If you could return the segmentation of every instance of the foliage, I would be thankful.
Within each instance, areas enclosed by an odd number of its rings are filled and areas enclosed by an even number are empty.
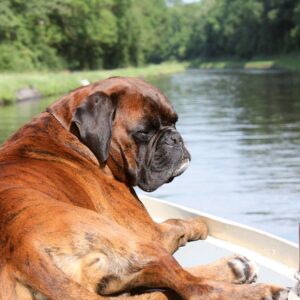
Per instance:
[[[299,51],[300,43],[300,0],[203,0],[199,5],[198,17],[193,20],[193,24],[194,30],[189,42],[188,56],[195,58],[201,56],[213,58],[223,56],[232,56],[240,58],[250,58],[256,56],[266,56],[283,53],[288,53],[294,51]]]
[[[54,69],[87,70],[103,68],[112,68],[142,65],[148,63],[159,63],[166,60],[184,60],[202,58],[234,57],[244,59],[254,57],[296,52],[300,51],[300,0],[202,0],[196,3],[188,4],[181,0],[52,0],[0,0],[0,71],[21,71]]]

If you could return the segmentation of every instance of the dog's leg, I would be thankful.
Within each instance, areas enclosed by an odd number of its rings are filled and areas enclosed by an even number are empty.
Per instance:
[[[170,253],[174,253],[178,248],[185,245],[188,241],[192,241],[202,239],[206,239],[208,233],[208,229],[202,219],[198,217],[192,218],[187,220],[177,219],[169,219],[159,225],[160,230],[162,234],[162,241],[164,248],[170,252]]]
[[[31,298],[30,298],[30,293],[28,293],[29,295],[26,295],[26,290],[24,294],[18,290],[19,286],[18,287],[12,275],[12,269],[9,265],[5,264],[5,260],[0,260],[0,300],[9,300],[14,299],[12,300],[18,299],[18,294],[22,294],[22,299],[26,300],[33,299]]]
[[[210,264],[198,266],[186,269],[188,272],[197,277],[205,278],[207,280],[222,281],[230,283],[239,284],[252,283],[256,281],[257,277],[257,267],[255,263],[243,256],[237,255],[226,257],[227,258],[222,258]]]
[[[238,285],[208,280],[203,277],[195,278],[197,277],[192,276],[180,268],[178,264],[169,257],[165,257],[158,260],[157,271],[158,272],[157,276],[160,276],[163,281],[166,280],[169,285],[168,287],[174,290],[184,299],[192,300],[196,299],[200,300],[204,299],[215,300],[287,300],[287,290],[281,287],[260,284],[244,285]],[[150,273],[153,279],[155,276],[153,273],[153,267],[150,268],[152,269],[145,271],[145,274]]]
[[[115,297],[109,297],[110,300],[124,300],[124,296],[125,298],[126,296],[125,300],[174,300],[182,300],[182,298],[178,296],[179,295],[169,290],[147,290],[143,289],[138,292],[133,292],[129,294],[117,296]]]
[[[121,254],[122,256],[115,255],[104,258],[103,265],[110,272],[100,278],[97,290],[100,294],[108,296],[114,293],[131,290],[138,287],[159,288],[165,288],[174,291],[184,300],[268,300],[286,300],[285,295],[285,290],[279,287],[275,287],[266,285],[232,285],[214,281],[208,281],[202,278],[198,278],[185,271],[168,252],[159,245],[154,243],[152,245],[136,242],[131,244],[131,248]],[[82,285],[74,281],[53,263],[52,259],[43,252],[43,247],[38,244],[33,247],[22,249],[22,253],[18,253],[18,269],[21,274],[19,280],[25,283],[30,281],[30,286],[38,290],[52,300],[76,300],[80,299],[91,300],[99,300],[104,298],[89,291]],[[153,298],[149,295],[153,300],[164,300],[166,295],[158,293]],[[95,240],[96,236],[92,236],[90,241],[96,241],[95,245],[99,243]],[[115,250],[122,250],[122,236],[120,248]],[[126,296],[122,299],[128,300],[131,298]],[[143,299],[147,299],[147,295],[143,295]],[[117,274],[111,273],[114,269]],[[29,253],[31,258],[28,261]],[[98,270],[103,274],[103,270]],[[97,261],[92,260],[93,263]]]
[[[89,300],[100,300],[105,298],[89,291],[79,284],[74,281],[58,268],[53,263],[50,258],[35,249],[30,248],[28,253],[23,253],[23,255],[18,256],[18,261],[14,261],[17,265],[18,271],[16,274],[16,279],[26,284],[28,282],[32,288],[37,290],[47,297],[52,300],[76,300],[80,299]],[[28,257],[32,258],[29,261]],[[21,298],[16,299],[22,300]]]
[[[213,281],[191,275],[189,272],[185,271],[167,251],[157,244],[136,244],[134,248],[128,249],[131,255],[127,256],[130,268],[125,272],[119,273],[119,277],[110,276],[105,278],[105,285],[101,285],[100,295],[109,295],[126,290],[131,290],[138,287],[157,288],[162,288],[169,289],[176,292],[182,299],[187,300],[267,300],[286,300],[287,291],[283,288],[269,285],[238,285],[226,283],[219,281]]]
[[[235,256],[221,259],[211,264],[188,269],[189,272],[195,276],[199,276],[208,280],[223,281],[231,283],[251,283],[255,281],[257,277],[257,269],[254,263],[245,257],[236,255]],[[165,248],[171,253],[175,252],[179,247],[184,245],[189,241],[199,239],[203,239],[207,238],[208,230],[206,226],[200,218],[193,218],[188,220],[170,219],[160,224],[159,224],[162,235],[162,242]]]
[[[262,284],[252,284],[238,285],[215,281],[197,280],[190,278],[181,278],[181,281],[178,283],[176,291],[180,297],[171,295],[167,292],[166,293],[156,292],[133,297],[136,300],[178,300],[182,299],[187,300],[288,300],[288,290],[282,287]],[[167,275],[170,280],[176,280],[177,275],[173,277],[170,273]]]

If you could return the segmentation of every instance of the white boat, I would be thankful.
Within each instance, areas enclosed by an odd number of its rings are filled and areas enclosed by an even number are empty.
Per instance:
[[[182,266],[188,267],[208,263],[222,257],[234,254],[241,254],[255,261],[259,267],[258,282],[270,283],[293,287],[295,283],[294,275],[298,267],[298,245],[291,242],[262,231],[214,216],[168,202],[142,195],[139,197],[155,221],[163,221],[169,218],[189,218],[197,216],[201,216],[209,228],[209,237],[204,241],[197,241],[188,243],[185,247],[180,248],[175,254],[176,259],[180,262]]]

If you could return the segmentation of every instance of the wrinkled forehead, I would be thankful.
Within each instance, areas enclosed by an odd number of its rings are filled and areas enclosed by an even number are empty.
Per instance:
[[[174,123],[177,121],[178,117],[172,106],[165,95],[161,91],[155,87],[151,85],[140,79],[134,78],[126,78],[129,85],[121,100],[120,109],[128,114],[135,114],[136,117],[144,118],[146,114],[146,116],[159,116],[162,122],[170,123]]]

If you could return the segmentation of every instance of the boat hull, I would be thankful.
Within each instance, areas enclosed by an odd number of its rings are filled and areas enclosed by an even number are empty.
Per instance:
[[[259,268],[258,282],[272,283],[287,286],[292,286],[295,284],[294,275],[298,266],[298,249],[297,245],[293,243],[256,229],[233,222],[194,210],[183,207],[166,201],[162,201],[151,197],[141,195],[140,198],[155,221],[160,222],[170,218],[182,218],[184,219],[199,216],[201,216],[208,226],[209,230],[209,237],[204,241],[197,241],[188,243],[185,247],[180,248],[175,254],[176,259],[184,266],[187,267],[208,263],[222,257],[237,254],[243,255],[256,262]]]

